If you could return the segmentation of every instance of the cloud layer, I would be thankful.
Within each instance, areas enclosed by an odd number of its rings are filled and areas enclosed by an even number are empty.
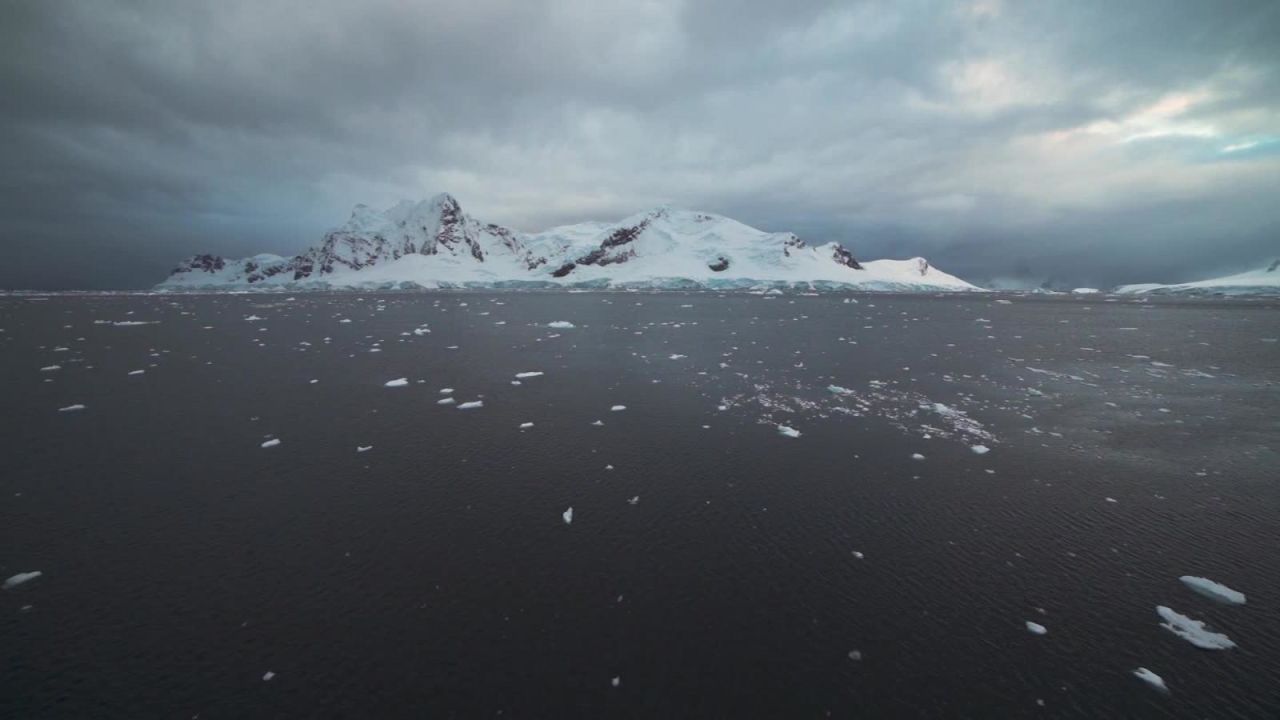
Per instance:
[[[1252,265],[1280,254],[1280,3],[1170,0],[1007,2],[843,2],[748,0],[469,0],[338,2],[45,2],[21,0],[0,7],[0,239],[5,255],[0,287],[143,287],[159,280],[179,258],[195,251],[296,253],[341,221],[356,201],[379,205],[447,190],[477,217],[527,230],[587,219],[613,219],[662,202],[724,213],[765,229],[846,241],[863,257],[927,255],[940,267],[973,279],[1053,277],[1075,284],[1186,280]]]

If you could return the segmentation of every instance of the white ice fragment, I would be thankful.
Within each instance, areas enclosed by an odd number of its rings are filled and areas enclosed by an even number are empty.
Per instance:
[[[455,390],[452,388],[443,388],[439,390],[439,394],[446,395],[452,394]]]
[[[1203,577],[1193,576],[1182,576],[1178,578],[1193,591],[1210,598],[1227,604],[1242,605],[1246,603],[1246,595],[1221,584]]]
[[[1165,622],[1160,625],[1199,648],[1212,650],[1227,649],[1235,647],[1235,643],[1225,634],[1213,632],[1206,629],[1204,621],[1197,621],[1180,614],[1165,606],[1157,606],[1157,612]]]
[[[682,359],[688,356],[681,354],[671,354],[669,357],[670,360],[677,360]]]
[[[457,409],[463,410],[470,409],[475,409],[483,407],[483,401],[478,400],[474,401],[470,401],[461,403],[457,405]]]
[[[42,576],[42,571],[34,571],[15,574],[4,581],[1,589],[8,590],[13,588]]]
[[[620,676],[616,676],[611,679],[611,686],[615,688],[620,686],[621,681]]]
[[[250,322],[260,321],[266,318],[258,316],[256,314],[252,314],[244,318],[245,321]]]
[[[84,410],[86,406],[82,404],[75,404],[67,406],[58,409],[59,412],[71,412]]]
[[[861,651],[854,649],[856,650],[851,650],[848,654],[849,659],[855,661],[861,661],[863,657]]]
[[[1027,630],[1033,634],[1038,635],[1044,635],[1048,632],[1046,627],[1040,624],[1030,621],[1026,621],[1025,624]]]
[[[631,505],[637,505],[640,499],[638,495],[631,498],[626,502]]]
[[[971,451],[979,455],[983,455],[989,452],[990,450],[987,446],[979,444],[971,446]]]
[[[792,438],[797,438],[801,435],[800,431],[785,425],[778,425],[777,428],[778,432],[783,435]]]
[[[545,372],[539,371],[529,371],[527,372],[522,372],[516,373],[515,377],[521,379],[543,376]]]
[[[565,524],[571,524],[573,519],[573,509],[574,508],[570,507],[562,513],[563,520]]]
[[[865,558],[865,555],[861,552],[856,550],[851,552],[854,558],[861,560]]]
[[[613,412],[618,412],[623,411],[627,409],[625,405],[614,405],[609,409]]]
[[[356,453],[362,453],[367,452],[373,449],[372,445],[368,446],[356,446]]]
[[[437,400],[437,404],[442,405],[448,405],[453,404],[457,401],[451,397],[444,397],[444,398]]]
[[[273,438],[262,443],[260,447],[265,448],[269,448],[277,446],[281,444],[281,440],[277,438]]]
[[[1161,677],[1148,669],[1144,667],[1140,667],[1132,672],[1137,677],[1157,689],[1166,693],[1170,692],[1167,686]]]
[[[572,329],[576,327],[573,323],[566,321],[555,321],[548,323],[548,327],[559,329]]]
[[[599,420],[597,420],[590,424],[593,426],[602,426],[604,425],[603,421]]]
[[[926,459],[924,455],[919,453],[913,453],[911,456],[912,459],[918,461],[922,461]]]
[[[401,387],[409,385],[407,378],[400,378],[388,381],[385,384],[386,387]]]
[[[275,673],[271,671],[266,671],[262,677],[263,682],[272,680],[275,676]]]
[[[128,376],[134,376],[141,375],[145,373],[145,369],[139,369],[128,372]]]
[[[61,369],[61,366],[57,365],[51,365],[40,368],[40,372],[51,372],[56,371]]]
[[[519,425],[519,429],[526,429],[534,427],[534,423],[530,422],[526,422]]]

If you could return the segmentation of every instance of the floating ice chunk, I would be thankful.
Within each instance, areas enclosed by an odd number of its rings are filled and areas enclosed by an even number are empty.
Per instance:
[[[851,650],[848,654],[849,659],[855,661],[861,661],[863,658],[861,651],[854,649],[856,650]]]
[[[58,412],[71,412],[84,410],[86,406],[82,404],[74,404],[60,408],[59,408]]]
[[[856,550],[851,552],[852,556],[856,559],[862,560],[866,556],[861,552]]]
[[[565,524],[571,524],[573,519],[573,509],[574,508],[570,507],[562,513],[562,517]]]
[[[439,390],[439,394],[446,395],[452,394],[455,390],[452,388],[443,388]]]
[[[352,323],[352,320],[348,318],[343,318],[345,319],[340,319],[338,322],[342,324]]]
[[[455,403],[457,401],[451,397],[446,397],[441,399],[437,400],[437,405],[450,405]]]
[[[828,385],[827,389],[829,392],[840,395],[847,395],[855,393],[853,390],[836,385]]]
[[[393,380],[387,381],[385,384],[386,387],[401,387],[409,385],[407,378],[399,378]]]
[[[138,326],[150,324],[158,324],[159,321],[118,321],[110,323],[114,326]]]
[[[640,499],[638,495],[631,498],[626,502],[631,505],[637,505]]]
[[[470,409],[475,409],[483,407],[483,401],[478,400],[474,401],[470,401],[461,403],[457,405],[457,409],[463,410]]]
[[[1182,576],[1178,578],[1193,591],[1210,598],[1227,604],[1242,605],[1246,603],[1246,595],[1221,584],[1203,577],[1193,576]]]
[[[269,448],[278,446],[281,444],[281,440],[277,438],[272,438],[272,439],[265,441],[261,443],[260,447],[265,448]]]
[[[669,357],[670,360],[677,360],[682,359],[688,356],[681,354],[671,354]]]
[[[128,372],[128,376],[134,376],[141,375],[145,373],[145,369],[139,369]]]
[[[372,445],[368,446],[356,446],[356,453],[362,453],[367,452],[373,449]]]
[[[979,444],[971,446],[971,451],[979,455],[983,455],[989,452],[990,450],[987,446]]]
[[[34,571],[16,574],[6,579],[1,587],[6,591],[23,584],[42,576],[42,571]]]
[[[266,319],[255,314],[251,314],[251,315],[244,318],[245,321],[250,322],[254,322]]]
[[[1167,686],[1161,677],[1148,669],[1144,667],[1140,667],[1132,672],[1137,677],[1157,689],[1165,693],[1170,692]]]
[[[40,372],[51,372],[56,371],[61,369],[61,366],[57,365],[51,365],[40,368]]]
[[[604,424],[602,420],[597,420],[593,422],[590,424],[593,426],[603,426]]]
[[[1027,630],[1033,634],[1038,635],[1045,635],[1047,632],[1047,627],[1031,621],[1026,621],[1025,624]]]
[[[526,429],[534,427],[534,423],[530,422],[526,422],[519,425],[519,429]]]
[[[973,322],[980,323],[988,323],[992,322],[988,319],[982,318],[976,318]]]
[[[559,329],[572,329],[576,327],[573,323],[566,321],[555,321],[548,323],[548,327]]]
[[[616,676],[611,679],[611,686],[615,688],[619,687],[621,682],[620,676]]]
[[[522,372],[516,373],[515,377],[521,379],[543,376],[545,372],[539,371],[530,371],[526,372]]]
[[[1199,648],[1212,650],[1227,649],[1237,646],[1226,634],[1213,632],[1205,629],[1205,623],[1180,614],[1165,606],[1157,606],[1156,611],[1165,622],[1160,625]]]
[[[275,676],[275,673],[271,671],[266,671],[262,677],[263,682],[272,680]]]
[[[613,412],[618,412],[623,411],[627,409],[625,405],[614,405],[609,409]]]
[[[913,453],[910,458],[917,461],[922,461],[926,459],[924,455],[919,453]]]
[[[777,428],[778,432],[783,435],[792,438],[797,438],[801,435],[800,431],[785,425],[778,425]]]
[[[1012,301],[1005,299],[998,299],[994,301],[998,304],[1000,304],[1007,305],[1012,304]]]

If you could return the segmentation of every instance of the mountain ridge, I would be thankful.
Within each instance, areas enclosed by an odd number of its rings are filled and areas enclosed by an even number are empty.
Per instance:
[[[462,287],[739,287],[803,285],[878,290],[962,291],[980,288],[938,270],[922,258],[859,262],[851,251],[836,241],[812,246],[792,232],[766,233],[724,216],[663,206],[629,216],[615,223],[587,222],[529,234],[478,220],[464,212],[454,196],[443,192],[418,202],[402,201],[382,211],[357,203],[346,223],[326,233],[319,244],[292,258],[265,253],[237,260],[204,253],[182,261],[157,290],[350,289]]]

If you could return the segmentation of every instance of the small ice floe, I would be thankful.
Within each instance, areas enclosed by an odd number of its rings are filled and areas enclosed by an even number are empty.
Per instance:
[[[454,392],[454,388],[443,388],[439,390],[439,394],[444,395],[448,395]]]
[[[385,385],[387,387],[401,387],[409,385],[407,378],[398,378],[386,382]]]
[[[455,404],[456,400],[452,397],[445,397],[437,400],[437,405],[448,405]]]
[[[262,677],[263,682],[272,680],[275,676],[275,673],[271,671],[266,671]]]
[[[671,354],[668,359],[673,360],[677,360],[682,359],[688,356],[681,354]]]
[[[261,443],[260,447],[265,448],[269,448],[278,446],[281,444],[281,440],[277,438],[273,438],[268,440]]]
[[[854,394],[853,390],[840,386],[832,384],[827,387],[827,390],[832,393],[840,395],[847,395]]]
[[[1047,632],[1047,628],[1040,624],[1030,621],[1025,621],[1026,629],[1033,634],[1038,635],[1045,635]]]
[[[777,428],[778,432],[783,435],[792,438],[800,438],[801,432],[795,429],[785,425],[778,425]]]
[[[625,410],[628,408],[624,405],[614,405],[609,409],[613,412],[620,412]]]
[[[1157,606],[1156,611],[1165,622],[1160,625],[1199,648],[1211,650],[1229,649],[1237,645],[1225,634],[1213,632],[1206,629],[1204,622],[1195,620],[1180,614],[1165,606]]]
[[[554,321],[547,324],[547,326],[551,328],[562,329],[572,329],[576,327],[573,323],[566,321],[560,320],[562,321]]]
[[[158,324],[158,321],[116,321],[111,323],[114,326],[120,326],[124,327],[131,326],[138,326],[152,324]]]
[[[356,446],[356,453],[362,453],[367,452],[373,449],[372,445],[368,446]]]
[[[60,370],[62,366],[56,365],[51,365],[49,366],[41,367],[39,372],[52,372]]]
[[[463,410],[470,409],[475,409],[483,407],[483,401],[478,400],[474,401],[470,401],[461,403],[457,405],[457,409]]]
[[[627,500],[628,504],[633,505],[637,505],[641,497],[637,495]]]
[[[910,458],[917,461],[922,461],[926,459],[925,455],[918,453],[913,453]]]
[[[621,682],[620,676],[616,676],[611,679],[611,686],[615,688],[619,687]]]
[[[602,420],[597,420],[593,422],[590,424],[593,426],[603,426],[604,424]]]
[[[866,556],[861,552],[856,550],[851,552],[852,556],[856,559],[862,560]]]
[[[529,371],[523,372],[516,373],[515,377],[519,379],[523,379],[536,377],[543,376],[545,372],[539,371]]]
[[[254,322],[266,319],[255,314],[251,314],[251,315],[244,318],[245,321],[250,322]]]
[[[352,322],[352,320],[348,318],[345,318],[338,321],[341,324],[347,324]]]
[[[146,371],[143,369],[139,369],[128,372],[128,376],[134,376],[143,375]]]
[[[1005,299],[998,299],[994,301],[998,304],[1000,304],[1007,305],[1012,304],[1012,301]]]
[[[57,410],[60,412],[72,412],[85,410],[86,406],[82,404],[74,404],[68,406],[62,407]]]
[[[1155,673],[1144,667],[1140,667],[1132,672],[1137,677],[1158,690],[1165,693],[1170,692],[1167,686],[1161,677]]]
[[[1195,592],[1211,599],[1224,603],[1234,605],[1242,605],[1246,603],[1245,595],[1222,584],[1203,577],[1193,576],[1180,576],[1180,580]]]
[[[976,454],[983,455],[989,452],[991,450],[987,446],[979,444],[970,447],[971,451]]]
[[[973,322],[980,323],[990,323],[992,322],[988,319],[982,318],[976,318]]]
[[[570,507],[562,513],[562,517],[565,524],[571,524],[573,520],[573,509],[574,508]]]
[[[9,590],[43,576],[41,571],[33,571],[29,572],[19,573],[12,576],[5,580],[2,586],[2,590]]]
[[[528,429],[534,427],[534,423],[530,422],[526,422],[519,425],[519,429]]]
[[[1104,498],[1105,501],[1109,503],[1117,503],[1118,501],[1114,498],[1108,496]]]
[[[861,651],[854,649],[856,650],[851,650],[848,654],[849,659],[853,661],[861,661],[863,658]]]

